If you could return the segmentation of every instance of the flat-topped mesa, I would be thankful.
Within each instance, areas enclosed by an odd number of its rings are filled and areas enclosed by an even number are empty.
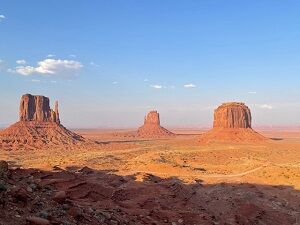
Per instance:
[[[20,121],[26,121],[47,122],[53,122],[59,124],[60,124],[58,108],[58,103],[56,100],[55,107],[55,111],[50,108],[50,101],[48,97],[42,96],[37,96],[29,94],[26,94],[21,97],[20,104],[20,112],[19,110],[20,117]]]
[[[267,139],[252,129],[251,125],[252,119],[250,109],[243,103],[231,102],[229,103],[225,103],[218,107],[214,112],[214,118],[213,129],[201,135],[200,142],[204,143],[219,142],[223,142],[232,143],[239,142],[252,143],[266,141]]]
[[[146,116],[144,120],[144,125],[139,128],[137,132],[137,135],[141,137],[162,137],[167,136],[174,135],[173,133],[164,128],[165,127],[160,126],[160,117],[158,112],[156,111],[150,111]]]
[[[214,115],[214,120],[213,127],[216,128],[251,128],[251,121],[252,119],[250,109],[243,103],[231,102],[229,103],[225,103],[220,106],[215,110]]]

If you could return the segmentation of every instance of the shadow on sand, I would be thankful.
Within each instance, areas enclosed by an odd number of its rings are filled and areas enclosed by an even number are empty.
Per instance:
[[[100,224],[123,225],[161,224],[180,225],[237,224],[252,225],[256,224],[273,225],[295,225],[300,223],[300,191],[288,186],[274,186],[244,183],[238,184],[229,183],[205,184],[199,179],[192,184],[187,184],[175,177],[165,179],[149,174],[138,174],[127,176],[121,176],[113,174],[109,171],[94,170],[87,167],[82,168],[73,166],[65,170],[55,167],[53,171],[43,171],[32,169],[19,169],[11,170],[9,177],[3,180],[8,187],[6,191],[2,191],[3,209],[0,208],[0,224],[10,225],[15,224],[26,224],[27,216],[38,216],[46,219],[52,224]],[[12,187],[26,190],[27,201],[19,201],[17,193]],[[62,191],[67,194],[60,201],[54,201],[53,196],[57,191]],[[33,190],[27,188],[34,183],[39,187]]]

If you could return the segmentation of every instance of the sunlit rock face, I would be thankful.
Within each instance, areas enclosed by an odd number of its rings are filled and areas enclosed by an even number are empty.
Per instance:
[[[35,96],[30,94],[26,94],[21,97],[20,104],[19,114],[20,116],[20,121],[26,121],[47,122],[54,122],[59,124],[60,122],[59,117],[58,106],[58,102],[56,102],[55,106],[55,110],[50,109],[50,101],[48,97],[42,96]]]
[[[252,119],[250,110],[244,103],[240,103],[235,102],[231,103],[225,103],[220,106],[215,110],[214,117],[214,122],[213,127],[216,128],[251,128],[251,121]]]

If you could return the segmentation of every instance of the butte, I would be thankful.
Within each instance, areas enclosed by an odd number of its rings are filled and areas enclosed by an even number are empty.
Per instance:
[[[60,122],[58,107],[58,103],[56,100],[54,111],[50,107],[50,102],[48,97],[40,96],[35,96],[30,94],[26,94],[21,97],[19,115],[19,121],[4,130],[0,132],[0,148],[5,150],[24,149],[38,149],[47,146],[67,146],[81,143],[86,141],[84,138],[66,129]]]
[[[175,134],[166,129],[160,125],[160,117],[158,112],[156,111],[150,111],[147,115],[144,120],[144,125],[139,128],[137,132],[137,136],[142,137],[148,137],[157,138],[161,137],[174,136]]]
[[[243,103],[232,102],[228,103],[225,103],[218,107],[214,112],[214,118],[213,129],[201,135],[200,140],[201,143],[223,142],[228,143],[253,143],[262,142],[267,140],[267,138],[253,130],[251,125],[252,121],[251,110]]]

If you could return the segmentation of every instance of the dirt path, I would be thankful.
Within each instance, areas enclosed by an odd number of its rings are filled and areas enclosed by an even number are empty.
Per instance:
[[[256,168],[240,173],[235,174],[231,174],[223,175],[225,174],[220,174],[194,175],[189,175],[173,174],[160,172],[150,171],[136,171],[138,170],[127,171],[125,175],[129,175],[137,173],[146,173],[155,175],[170,176],[170,175],[175,176],[189,178],[189,177],[196,178],[230,178],[241,177],[255,172],[264,168],[268,166],[268,164],[264,164]]]

